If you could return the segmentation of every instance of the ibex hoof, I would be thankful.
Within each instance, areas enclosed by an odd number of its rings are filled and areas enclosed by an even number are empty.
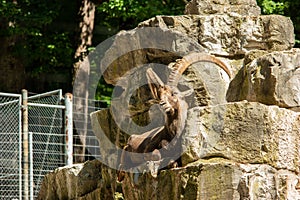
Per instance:
[[[118,171],[117,176],[117,178],[118,182],[122,182],[124,180],[125,176],[125,172],[123,171]]]
[[[118,182],[122,182],[124,180],[125,176],[125,172],[123,168],[123,166],[121,163],[118,168],[117,174],[117,178]]]

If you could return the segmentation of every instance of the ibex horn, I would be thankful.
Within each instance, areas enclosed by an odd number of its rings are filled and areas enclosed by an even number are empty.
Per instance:
[[[224,63],[220,60],[215,57],[215,56],[205,53],[193,52],[195,53],[191,53],[185,56],[181,59],[177,60],[173,67],[172,66],[172,71],[169,77],[168,84],[169,85],[173,85],[178,83],[180,77],[187,68],[191,65],[197,62],[211,62],[216,64],[220,67],[228,74],[229,78],[231,78],[231,74],[230,71]]]
[[[152,94],[155,99],[159,99],[159,95],[157,90],[159,87],[163,87],[164,85],[164,84],[160,78],[158,76],[153,70],[154,69],[148,68],[146,72],[146,76],[148,81],[148,86],[149,84],[150,88]],[[151,87],[150,85],[154,85],[156,87]]]

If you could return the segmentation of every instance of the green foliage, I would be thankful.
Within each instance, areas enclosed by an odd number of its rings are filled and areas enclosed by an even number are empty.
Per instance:
[[[258,5],[261,7],[263,15],[264,14],[278,14],[290,17],[293,22],[295,30],[296,46],[296,47],[300,47],[300,1],[292,0],[257,0]]]
[[[14,2],[2,0],[0,4],[0,24],[2,24],[1,28],[0,35],[8,38],[11,37],[17,38],[17,42],[11,47],[12,53],[22,61],[27,71],[33,76],[37,76],[41,73],[52,71],[59,67],[72,67],[73,48],[71,44],[69,33],[65,32],[60,32],[53,29],[52,25],[62,11],[61,8],[61,4],[59,0],[50,1],[30,0],[19,0]]]
[[[108,85],[106,84],[104,78],[103,80],[103,76],[99,81],[96,91],[95,98],[96,100],[100,100],[106,102],[107,105],[110,105],[111,101],[111,96],[113,91],[113,87],[112,85]]]
[[[123,194],[118,192],[115,192],[114,196],[114,200],[124,200]]]
[[[27,36],[28,35],[40,35],[41,29],[52,22],[54,18],[58,16],[60,7],[59,1],[57,0],[49,2],[50,1],[28,0],[20,0],[14,2],[16,3],[10,1],[2,0],[0,6],[0,13],[1,21],[4,22],[4,21],[9,22],[8,31],[10,31],[6,33],[17,35]]]
[[[267,14],[284,14],[284,10],[288,7],[288,2],[284,1],[280,1],[266,0],[257,0],[257,3],[261,6],[262,10],[262,13]]]
[[[37,76],[41,73],[49,72],[57,70],[61,67],[72,67],[73,60],[72,58],[74,53],[71,44],[69,37],[67,33],[60,33],[56,32],[51,34],[46,34],[42,33],[38,35],[27,37],[26,43],[23,44],[19,49],[17,45],[18,53],[26,62],[27,69],[31,72],[32,75]],[[33,49],[35,51],[30,51]]]
[[[97,16],[102,19],[99,24],[108,28],[116,27],[120,30],[121,29],[130,29],[136,27],[137,24],[151,17],[158,15],[178,15],[183,14],[185,3],[183,0],[150,0],[143,1],[145,0],[112,0],[102,3],[97,9]]]

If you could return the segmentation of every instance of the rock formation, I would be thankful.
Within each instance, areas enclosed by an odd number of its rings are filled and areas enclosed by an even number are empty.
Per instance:
[[[162,170],[156,179],[146,173],[135,174],[127,173],[121,187],[124,199],[136,200],[153,199],[266,199],[300,199],[299,165],[300,157],[300,49],[293,49],[294,41],[293,25],[289,18],[277,15],[261,16],[259,8],[254,0],[191,0],[186,7],[185,16],[157,16],[139,24],[138,28],[118,33],[101,63],[105,80],[119,88],[120,95],[113,99],[121,104],[113,104],[110,109],[102,110],[91,114],[94,131],[100,142],[100,153],[105,163],[110,166],[116,166],[119,154],[114,154],[116,144],[120,149],[124,146],[128,137],[127,132],[134,133],[141,131],[131,127],[130,124],[148,125],[145,129],[151,129],[151,116],[160,116],[151,109],[149,88],[145,87],[136,88],[134,92],[130,91],[139,80],[143,79],[144,73],[133,74],[128,72],[144,64],[157,62],[166,65],[171,65],[177,59],[193,51],[207,52],[216,56],[228,66],[233,76],[230,78],[222,72],[212,63],[196,63],[189,67],[179,84],[183,88],[194,89],[194,94],[189,97],[190,106],[182,138],[182,167]],[[103,198],[122,198],[117,187],[115,171],[99,164],[87,168],[87,163],[81,166],[60,169],[46,176],[40,194],[40,199],[91,199],[95,194]],[[89,170],[93,173],[74,172],[75,167]],[[133,50],[127,54],[122,47]],[[123,99],[130,99],[130,105],[122,106],[128,103]],[[105,143],[105,137],[113,144]],[[157,49],[146,48],[156,45]],[[142,31],[149,27],[147,33]],[[151,37],[156,34],[162,37]],[[68,183],[73,190],[69,190]],[[123,115],[115,115],[116,112]]]
[[[42,183],[40,191],[37,199],[42,200],[73,199],[83,200],[106,199],[113,199],[114,194],[111,189],[111,185],[115,185],[110,178],[109,170],[103,166],[101,162],[97,160],[93,160],[82,164],[76,164],[72,166],[68,166],[57,169],[51,173],[46,175]]]

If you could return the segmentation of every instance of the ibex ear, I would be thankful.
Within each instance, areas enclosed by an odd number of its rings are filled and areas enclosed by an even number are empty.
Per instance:
[[[164,86],[164,83],[162,81],[154,71],[150,68],[148,70],[147,68],[146,74],[148,82],[149,87],[154,98],[158,100],[159,100],[159,97],[158,92],[159,88]]]

